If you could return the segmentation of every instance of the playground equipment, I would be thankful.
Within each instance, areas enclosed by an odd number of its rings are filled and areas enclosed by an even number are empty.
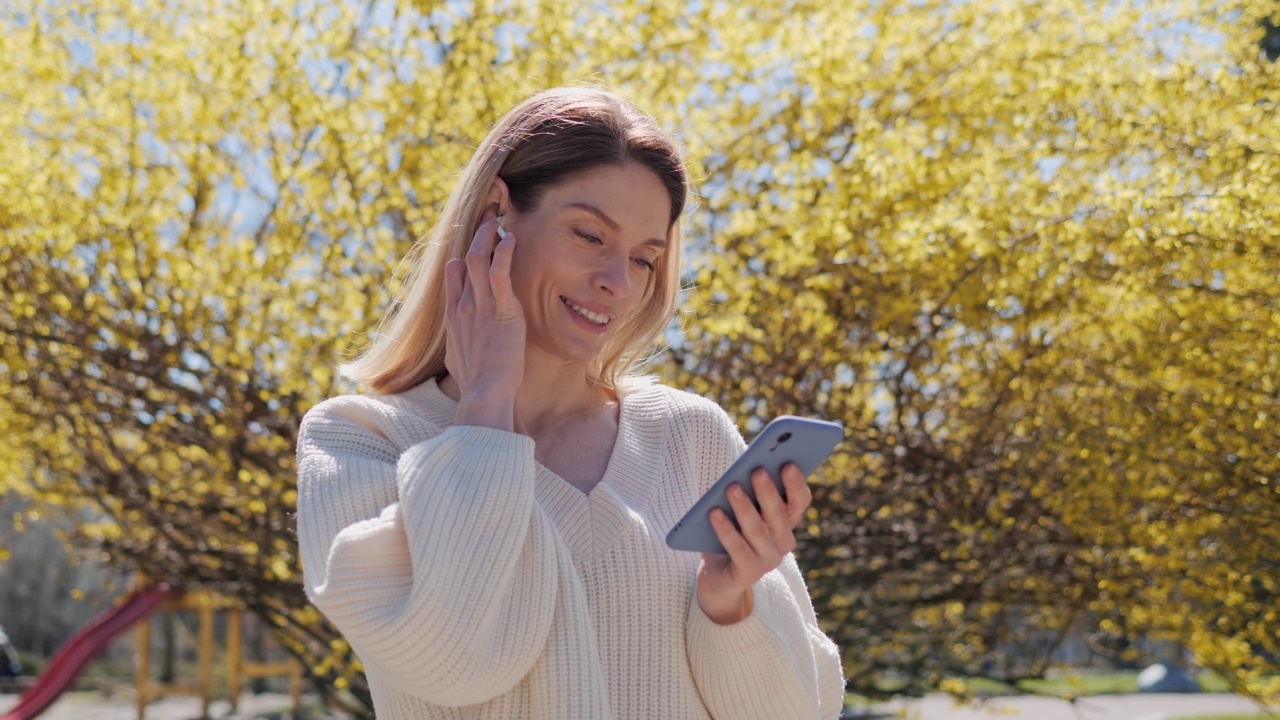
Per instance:
[[[139,720],[145,720],[146,705],[163,695],[195,695],[201,699],[201,718],[209,719],[209,708],[213,695],[214,618],[217,612],[227,612],[227,648],[228,692],[232,713],[236,713],[244,679],[286,676],[290,678],[290,691],[296,713],[300,711],[303,679],[302,666],[295,660],[279,663],[245,663],[242,656],[241,633],[244,608],[241,603],[207,591],[182,591],[162,584],[135,592],[82,628],[58,650],[34,685],[21,695],[17,704],[3,715],[0,720],[33,720],[70,687],[79,673],[117,635],[156,612],[196,611],[199,618],[198,649],[198,679],[194,682],[166,685],[150,680],[150,622],[142,622],[138,627],[137,707]]]
[[[195,683],[161,684],[150,679],[150,626],[147,622],[140,626],[137,636],[138,662],[136,675],[138,720],[145,720],[145,710],[150,701],[165,695],[194,695],[201,699],[201,718],[209,719],[209,708],[213,695],[214,618],[217,611],[228,613],[227,634],[228,691],[232,714],[236,713],[244,679],[285,676],[290,677],[290,692],[296,714],[300,713],[303,676],[301,664],[294,660],[278,663],[247,663],[243,661],[241,639],[243,608],[242,604],[214,593],[203,591],[191,591],[165,601],[159,611],[196,611],[199,617],[198,646],[198,679]]]
[[[121,603],[103,613],[78,631],[55,654],[36,683],[19,697],[18,704],[3,716],[3,720],[31,720],[48,708],[71,684],[86,664],[103,650],[113,637],[147,616],[178,591],[164,585],[136,592]]]

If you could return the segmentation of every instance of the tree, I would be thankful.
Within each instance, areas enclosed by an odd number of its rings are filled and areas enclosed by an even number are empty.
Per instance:
[[[756,62],[785,77],[775,93],[710,107],[704,126],[723,129],[706,161],[708,196],[688,331],[677,347],[675,378],[727,403],[748,431],[777,413],[815,414],[844,421],[848,440],[823,474],[802,558],[842,646],[852,688],[875,693],[890,678],[906,678],[904,691],[920,691],[953,676],[985,675],[1018,686],[1043,672],[1053,641],[1038,662],[1009,666],[989,662],[1004,648],[1096,617],[1100,649],[1138,633],[1180,641],[1242,689],[1276,698],[1276,673],[1280,496],[1276,429],[1280,250],[1276,198],[1266,180],[1277,173],[1276,74],[1259,52],[1258,5],[1213,6],[942,3],[924,12],[891,5],[866,10],[849,23],[843,8],[784,21],[773,34],[780,51],[757,54],[749,43],[727,43],[726,65]]]
[[[498,5],[240,1],[223,3],[73,2],[27,10],[5,9],[0,47],[3,146],[0,150],[0,283],[7,301],[0,307],[0,418],[9,441],[0,459],[6,489],[35,495],[50,508],[86,506],[104,519],[82,533],[128,568],[190,586],[208,585],[241,599],[273,625],[313,671],[321,690],[350,687],[368,707],[358,666],[340,637],[309,607],[301,588],[291,517],[296,498],[293,454],[299,418],[321,398],[349,389],[334,369],[387,305],[394,261],[431,227],[454,178],[491,121],[534,89],[592,75],[609,58],[611,81],[632,87],[666,111],[694,78],[694,62],[681,62],[697,19],[674,8],[613,7],[576,26],[578,11],[552,3]],[[661,55],[661,64],[639,63],[639,48]]]
[[[876,690],[878,670],[903,670],[917,689],[952,673],[970,672],[1029,623],[1056,630],[1083,611],[1182,640],[1244,688],[1259,693],[1275,644],[1276,386],[1276,197],[1264,182],[1276,169],[1274,64],[1261,62],[1262,4],[1221,2],[1193,13],[1173,2],[1083,10],[1063,2],[764,4],[352,3],[236,0],[215,4],[107,1],[5,11],[0,39],[0,133],[0,288],[0,421],[11,441],[0,456],[0,480],[52,507],[89,508],[104,520],[82,534],[133,570],[234,593],[275,626],[324,687],[363,689],[358,666],[339,636],[305,605],[292,530],[296,422],[320,398],[349,389],[334,368],[364,338],[402,277],[389,270],[430,227],[457,172],[497,115],[536,88],[593,78],[622,88],[682,136],[703,200],[691,213],[691,321],[667,368],[672,381],[721,399],[749,430],[777,412],[806,412],[843,420],[850,438],[824,474],[803,556],[830,631],[845,644],[852,689]]]

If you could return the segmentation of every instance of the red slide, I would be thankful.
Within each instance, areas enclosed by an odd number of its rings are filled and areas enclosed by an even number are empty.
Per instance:
[[[104,612],[80,630],[58,650],[34,685],[21,695],[16,706],[9,710],[0,720],[30,720],[38,716],[68,688],[85,665],[102,651],[112,638],[147,616],[166,600],[179,595],[180,591],[163,585],[137,591],[122,603]]]

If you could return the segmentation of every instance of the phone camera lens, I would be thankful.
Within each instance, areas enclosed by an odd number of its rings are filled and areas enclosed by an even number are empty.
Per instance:
[[[786,432],[779,437],[778,442],[781,443],[788,441],[792,436],[792,432]]]

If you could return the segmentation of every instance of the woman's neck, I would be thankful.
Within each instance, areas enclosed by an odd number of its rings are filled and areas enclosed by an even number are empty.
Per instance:
[[[569,363],[540,362],[527,355],[522,383],[515,398],[514,411],[516,431],[534,437],[542,430],[558,426],[568,419],[578,416],[595,413],[617,400],[615,393],[589,382],[585,365]],[[461,401],[463,392],[453,376],[447,376],[438,383],[442,391],[456,401]]]

